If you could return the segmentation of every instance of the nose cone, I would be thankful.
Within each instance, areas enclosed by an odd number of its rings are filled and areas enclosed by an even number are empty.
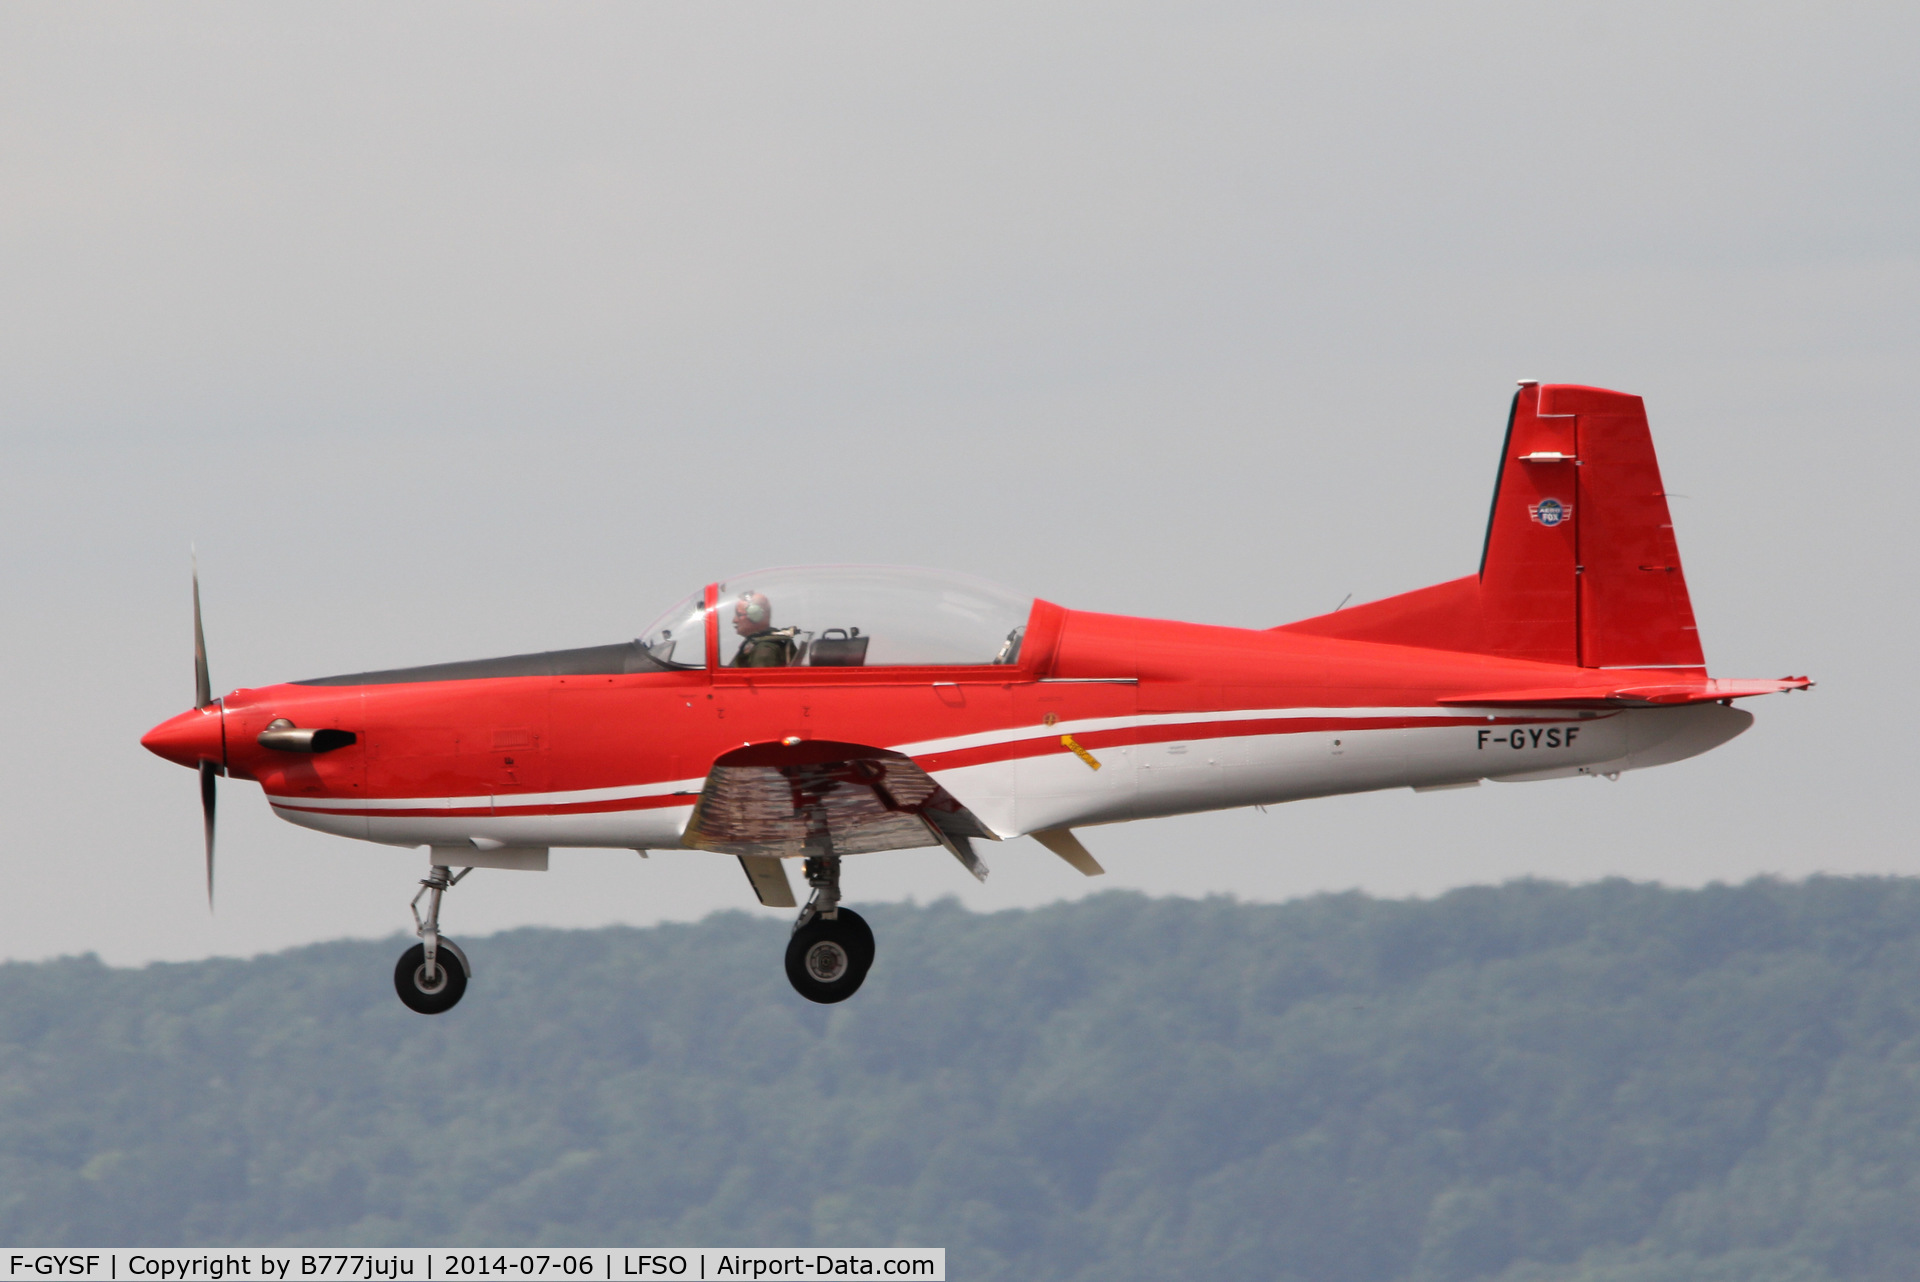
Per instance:
[[[141,740],[142,745],[160,757],[190,768],[196,768],[202,760],[225,766],[225,752],[222,708],[216,704],[182,713],[154,727]]]

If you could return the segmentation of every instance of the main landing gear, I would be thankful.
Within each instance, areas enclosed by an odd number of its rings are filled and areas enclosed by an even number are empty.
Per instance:
[[[860,988],[875,957],[875,944],[871,929],[856,912],[839,904],[839,856],[830,854],[806,858],[803,870],[813,891],[795,926],[786,951],[785,966],[789,981],[800,995],[816,1003],[829,1004],[845,1000]]]
[[[443,894],[473,870],[469,867],[452,876],[448,866],[434,865],[410,905],[422,942],[405,950],[395,967],[394,984],[401,1001],[413,1011],[424,1014],[440,1014],[457,1004],[464,993],[472,970],[463,951],[452,941],[439,935],[439,911]],[[423,920],[418,906],[422,897],[429,897],[429,908]]]

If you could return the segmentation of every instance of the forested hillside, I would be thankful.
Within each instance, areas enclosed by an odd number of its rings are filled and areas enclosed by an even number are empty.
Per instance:
[[[880,956],[864,991],[843,1007],[807,1006],[780,973],[783,925],[735,915],[648,930],[523,931],[466,942],[477,973],[464,1005],[439,1018],[408,1014],[389,987],[397,942],[327,944],[256,959],[112,970],[89,958],[0,967],[0,1238],[11,1244],[355,1243],[945,1245],[952,1278],[1369,1280],[1910,1279],[1920,1275],[1920,882],[1826,879],[1680,892],[1633,884],[1511,884],[1411,903],[1335,895],[1275,907],[1117,895],[1042,910],[975,916],[950,905],[871,908]]]

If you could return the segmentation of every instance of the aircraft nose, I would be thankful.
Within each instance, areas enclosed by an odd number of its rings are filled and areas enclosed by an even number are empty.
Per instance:
[[[224,766],[225,752],[222,708],[217,704],[187,711],[157,725],[141,738],[141,745],[164,759],[195,769],[203,759]]]

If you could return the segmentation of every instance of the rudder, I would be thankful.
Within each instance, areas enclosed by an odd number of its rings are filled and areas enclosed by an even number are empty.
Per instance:
[[[1642,398],[1578,386],[1541,388],[1541,412],[1575,417],[1579,457],[1577,488],[1583,508],[1575,527],[1580,558],[1579,597],[1581,667],[1704,668],[1705,664],[1665,492]]]

